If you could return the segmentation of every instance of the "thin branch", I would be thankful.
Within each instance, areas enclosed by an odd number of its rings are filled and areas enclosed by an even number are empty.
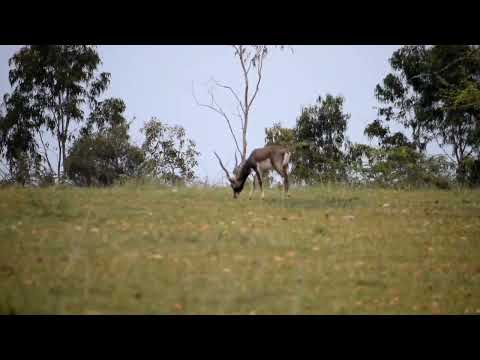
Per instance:
[[[244,59],[244,53],[245,55],[247,50],[242,46],[244,45],[241,45],[237,48],[235,45],[234,47],[239,56],[239,59],[241,63],[245,76],[249,73],[252,63],[250,60],[248,68],[245,68],[245,61],[248,57],[247,55]]]
[[[237,46],[238,45],[232,45],[233,49],[234,48],[236,52],[235,56],[237,53],[240,54],[240,50],[239,49]]]
[[[217,80],[213,79],[212,79],[215,84],[219,87],[221,87],[230,90],[230,91],[233,95],[237,101],[240,106],[243,112],[244,110],[245,112],[244,107],[237,94],[231,87],[220,83]]]
[[[241,65],[244,75],[246,85],[245,96],[245,105],[249,104],[248,103],[247,99],[248,89],[248,73],[250,66],[249,67],[247,72],[247,69],[245,68],[244,57],[243,59],[243,55],[240,51],[239,57]],[[250,65],[251,65],[252,62],[250,62]]]
[[[236,143],[238,148],[238,144],[233,131],[230,120],[222,108],[217,102],[215,99],[212,91],[209,91],[210,97],[211,95],[211,101],[213,105],[214,103],[218,110],[217,112],[223,116],[226,120],[227,122],[233,137]]]
[[[255,91],[249,103],[248,104],[247,108],[251,108],[250,107],[254,100],[259,90],[259,86],[262,78],[262,72],[264,56],[261,53],[259,63],[257,67],[257,72],[258,78]],[[260,51],[263,52],[263,50]]]
[[[210,105],[206,104],[203,104],[199,102],[195,95],[193,84],[192,85],[192,94],[198,106],[200,106],[208,108],[219,114],[224,117],[227,123],[235,143],[236,147],[240,154],[241,154],[240,148],[232,128],[230,120],[221,107],[216,102],[214,98],[213,94],[210,90],[209,93],[211,97],[211,103]],[[213,105],[214,103],[217,107],[216,109]]]
[[[240,119],[240,123],[242,131],[243,131],[244,127],[244,115],[243,117],[239,110],[238,105],[237,107],[237,113],[235,115]]]
[[[248,68],[246,70],[246,74],[248,75],[250,70],[253,63],[254,62],[250,61],[249,64]]]

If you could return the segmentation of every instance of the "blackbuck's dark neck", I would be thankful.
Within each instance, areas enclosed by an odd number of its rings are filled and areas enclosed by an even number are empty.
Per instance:
[[[242,179],[247,179],[255,165],[249,158],[244,164],[240,170],[240,176],[238,176]]]
[[[241,189],[243,189],[244,184],[250,174],[253,167],[254,166],[252,162],[248,160],[240,167],[240,168],[238,172],[237,179]]]

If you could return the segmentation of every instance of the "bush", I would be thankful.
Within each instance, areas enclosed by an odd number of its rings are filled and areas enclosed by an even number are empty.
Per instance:
[[[360,144],[351,148],[348,164],[349,183],[358,183],[373,184],[385,187],[412,187],[434,186],[444,189],[449,188],[453,180],[453,172],[454,166],[445,156],[428,156],[417,151],[411,147],[407,146],[394,147],[390,148],[374,148]]]

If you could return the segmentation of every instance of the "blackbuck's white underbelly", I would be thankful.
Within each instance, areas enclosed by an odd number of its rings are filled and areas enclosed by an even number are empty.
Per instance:
[[[272,164],[270,159],[267,159],[257,163],[258,168],[260,171],[264,171],[272,169]]]

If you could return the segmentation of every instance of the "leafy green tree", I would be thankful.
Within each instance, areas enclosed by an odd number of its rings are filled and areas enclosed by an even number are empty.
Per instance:
[[[265,145],[277,144],[281,145],[285,145],[291,147],[293,147],[295,143],[295,133],[294,129],[286,128],[282,127],[281,123],[279,122],[273,124],[272,128],[265,128]]]
[[[423,151],[417,147],[415,143],[409,141],[407,137],[401,132],[395,132],[392,135],[388,126],[384,125],[377,119],[371,123],[365,128],[364,133],[370,140],[376,138],[378,142],[378,146],[382,148],[387,149],[402,147],[409,147],[420,152]]]
[[[368,184],[374,184],[386,187],[416,187],[433,185],[442,188],[448,188],[451,182],[452,164],[446,156],[430,156],[417,150],[414,146],[385,146],[376,148],[363,144],[350,144],[345,158],[348,170],[348,175],[350,182]]]
[[[429,156],[418,147],[418,143],[412,142],[401,132],[390,133],[389,127],[377,119],[366,127],[364,133],[370,140],[376,139],[378,143],[377,149],[366,145],[356,144],[349,149],[349,164],[356,175],[361,174],[367,182],[379,184],[383,186],[421,186],[433,184],[444,188],[448,186],[451,164],[444,156]]]
[[[430,74],[432,87],[436,90],[430,93],[430,104],[436,108],[440,109],[437,116],[433,118],[433,123],[441,140],[440,145],[450,145],[457,164],[457,177],[460,182],[465,182],[467,178],[467,169],[466,162],[471,156],[479,151],[480,142],[478,116],[479,103],[475,101],[480,88],[480,47],[464,45],[443,45],[432,47],[430,57],[431,67]]]
[[[171,183],[192,181],[195,177],[194,169],[198,164],[197,158],[200,154],[196,149],[196,145],[194,141],[187,138],[185,129],[180,126],[169,126],[154,118],[153,118],[146,122],[142,131],[145,135],[145,139],[142,148],[146,155],[146,164],[145,168],[147,173]]]
[[[15,153],[19,151],[28,151],[31,157],[43,151],[42,157],[48,166],[50,171],[60,178],[64,175],[68,144],[72,139],[72,124],[81,122],[84,118],[85,105],[95,105],[98,97],[109,85],[110,74],[104,73],[97,74],[97,69],[101,62],[95,46],[79,45],[30,45],[22,48],[9,60],[10,69],[9,74],[9,80],[12,87],[12,93],[4,96],[7,109],[7,120],[2,128],[2,145],[6,150],[8,158],[15,160]],[[46,135],[51,135],[55,140],[55,149],[57,157],[57,167],[52,166],[48,154],[51,148]]]
[[[394,119],[413,130],[413,142],[419,150],[424,151],[427,140],[436,139],[442,148],[450,150],[457,165],[456,173],[458,181],[465,182],[467,172],[466,161],[478,154],[480,141],[479,111],[480,107],[480,46],[464,45],[451,45],[421,46],[403,46],[394,53],[390,61],[394,74],[387,75],[383,82],[383,86],[377,86],[376,91],[377,98],[388,106],[379,110],[379,115],[384,116],[386,120]]]
[[[476,185],[480,184],[480,158],[476,158],[472,156],[469,156],[465,161],[465,174],[467,182],[472,185]]]
[[[411,74],[420,71],[425,71],[427,54],[427,50],[425,46],[405,46],[395,52],[389,60],[392,70],[375,89],[375,96],[381,105],[378,109],[378,119],[373,122],[371,130],[379,130],[378,126],[386,127],[385,122],[395,121],[411,131],[412,135],[412,142],[416,149],[421,152],[425,152],[427,145],[431,140],[431,136],[427,124],[422,120],[425,115],[425,109],[422,105],[421,97],[415,86],[418,83],[413,79]]]
[[[137,177],[141,175],[141,168],[145,157],[142,150],[129,142],[130,138],[128,133],[129,125],[124,115],[125,105],[121,99],[111,98],[98,103],[90,115],[85,126],[81,131],[81,136],[74,143],[66,160],[66,167],[68,176],[75,184],[84,186],[99,185],[112,185],[115,181],[125,178]]]
[[[319,97],[315,104],[304,108],[300,116],[297,120],[295,130],[296,152],[295,167],[293,171],[294,176],[307,181],[318,180],[325,180],[332,181],[344,179],[345,175],[345,171],[342,148],[346,140],[345,135],[347,124],[350,114],[344,113],[343,107],[344,103],[344,98],[340,96],[335,97],[329,94],[325,98]]]
[[[0,156],[4,162],[2,172],[5,181],[10,182],[15,182],[24,185],[34,182],[42,173],[41,158],[36,144],[31,122],[24,118],[23,108],[24,100],[21,96],[13,96],[8,102],[4,102],[0,111]]]

